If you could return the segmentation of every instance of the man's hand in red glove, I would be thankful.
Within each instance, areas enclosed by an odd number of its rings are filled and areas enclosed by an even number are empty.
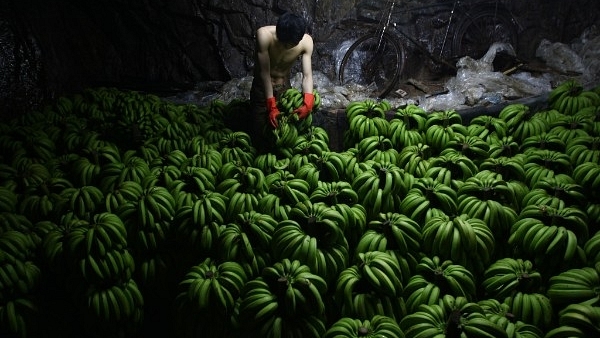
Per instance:
[[[308,116],[312,110],[314,105],[314,98],[315,100],[313,93],[304,93],[302,106],[301,106],[295,110],[294,109],[294,113],[297,113],[300,119],[305,119],[303,118],[309,117]]]
[[[269,115],[269,121],[271,125],[275,128],[279,125],[277,119],[280,114],[280,112],[278,109],[276,102],[276,98],[275,97],[271,97],[266,100],[266,104]]]

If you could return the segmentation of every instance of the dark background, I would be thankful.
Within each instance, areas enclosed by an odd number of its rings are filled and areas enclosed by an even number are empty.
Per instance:
[[[307,19],[316,45],[312,67],[334,79],[340,48],[365,29],[356,19],[379,17],[386,9],[386,0],[265,0],[5,0],[0,2],[0,117],[11,117],[37,107],[61,95],[76,92],[88,86],[111,86],[163,93],[190,90],[207,81],[224,81],[248,75],[253,65],[254,31],[260,26],[275,23],[278,15],[288,10],[303,14]],[[552,0],[504,1],[512,10],[520,26],[520,42],[517,50],[522,58],[532,58],[541,39],[569,43],[599,19],[600,1],[594,0],[556,1]],[[444,13],[421,13],[402,17],[399,23],[411,30],[428,29],[427,24]],[[410,8],[444,0],[399,0],[398,8]],[[411,66],[417,73],[419,61]]]

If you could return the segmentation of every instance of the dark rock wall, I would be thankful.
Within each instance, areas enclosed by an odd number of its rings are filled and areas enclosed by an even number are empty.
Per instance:
[[[200,82],[217,80],[223,81],[248,75],[253,65],[254,32],[260,26],[274,23],[280,14],[288,10],[303,14],[310,23],[310,31],[315,41],[314,68],[334,78],[340,52],[346,44],[367,28],[359,19],[377,19],[385,11],[387,0],[265,0],[5,0],[0,3],[0,117],[13,116],[41,105],[45,100],[80,90],[85,87],[103,85],[145,90],[159,93],[190,89]],[[596,0],[557,1],[553,0],[513,1],[503,0],[514,10],[522,29],[520,48],[524,55],[532,55],[542,37],[555,41],[567,42],[581,34],[583,29],[598,21],[600,2]],[[436,29],[429,26],[439,16],[448,14],[431,12],[424,16],[406,15],[396,17],[399,24],[407,27],[411,34],[437,35]],[[399,0],[399,8],[408,8],[444,0]]]

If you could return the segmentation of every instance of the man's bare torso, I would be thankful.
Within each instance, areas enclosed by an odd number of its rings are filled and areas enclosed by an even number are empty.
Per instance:
[[[301,40],[299,44],[290,48],[290,46],[286,46],[277,40],[275,26],[267,26],[260,28],[258,34],[267,34],[271,42],[269,45],[270,73],[273,84],[279,84],[289,77],[290,70],[299,57],[304,53],[305,47],[305,39]]]

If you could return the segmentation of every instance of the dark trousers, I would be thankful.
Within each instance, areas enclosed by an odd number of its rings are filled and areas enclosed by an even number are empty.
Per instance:
[[[259,76],[255,76],[253,80],[250,95],[250,99],[252,107],[252,128],[251,136],[252,142],[258,153],[265,153],[272,152],[274,141],[272,132],[273,128],[268,119],[268,113],[266,105],[265,92],[262,82]],[[273,92],[276,99],[279,99],[280,95],[284,93],[288,89],[292,87],[288,78],[283,84],[273,85]]]

